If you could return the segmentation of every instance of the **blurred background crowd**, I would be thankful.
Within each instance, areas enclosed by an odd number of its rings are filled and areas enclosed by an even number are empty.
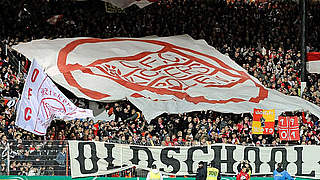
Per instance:
[[[228,56],[262,82],[264,86],[292,96],[299,96],[320,106],[320,76],[316,74],[307,74],[307,86],[301,93],[301,55],[300,48],[301,24],[299,4],[295,0],[271,1],[264,2],[245,0],[230,1],[222,0],[163,0],[141,9],[133,6],[123,10],[114,9],[107,13],[104,2],[91,0],[85,1],[59,0],[2,0],[0,4],[0,113],[0,146],[2,153],[1,172],[6,174],[6,147],[11,146],[18,148],[11,153],[7,153],[14,159],[14,164],[9,167],[13,174],[41,173],[41,164],[29,164],[23,160],[25,156],[29,156],[42,158],[38,153],[39,149],[47,149],[51,142],[51,150],[40,151],[51,155],[46,157],[57,166],[66,158],[66,150],[63,140],[87,140],[158,146],[210,145],[216,143],[223,143],[262,146],[270,146],[296,144],[320,144],[320,132],[319,119],[311,114],[299,112],[290,112],[289,115],[298,115],[300,123],[300,141],[294,142],[281,142],[277,131],[272,135],[251,135],[252,114],[224,114],[212,111],[191,112],[180,114],[164,114],[154,119],[149,124],[143,117],[143,113],[128,101],[124,101],[100,105],[108,113],[109,119],[79,119],[68,121],[54,120],[49,128],[45,137],[40,137],[22,130],[15,126],[15,104],[22,91],[27,71],[30,63],[26,58],[10,49],[12,45],[37,39],[44,38],[51,39],[69,37],[96,37],[100,38],[121,37],[141,37],[153,35],[164,36],[187,34],[196,39],[205,39],[209,44]],[[320,2],[307,1],[306,34],[307,51],[320,51],[320,24],[318,20],[320,16]],[[71,94],[67,95],[80,107],[88,108],[88,101],[84,99],[78,99]],[[24,145],[21,141],[39,140],[43,142]],[[49,165],[43,172],[50,174],[59,172],[51,170]],[[62,15],[53,23],[49,19],[56,15]],[[53,150],[52,142],[45,140],[56,140]]]

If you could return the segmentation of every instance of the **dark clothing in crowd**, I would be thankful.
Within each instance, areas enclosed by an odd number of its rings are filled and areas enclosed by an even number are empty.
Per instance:
[[[198,168],[197,171],[196,180],[206,180],[207,175],[206,168],[204,167],[200,167],[202,168]]]

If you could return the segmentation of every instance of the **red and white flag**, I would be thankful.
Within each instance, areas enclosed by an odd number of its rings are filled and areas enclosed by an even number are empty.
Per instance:
[[[296,141],[300,140],[299,127],[298,119],[297,116],[289,117],[285,117],[279,116],[278,121],[278,133],[279,131],[280,140],[292,141]]]
[[[63,18],[63,15],[56,15],[54,16],[50,17],[52,18],[47,19],[47,22],[50,24],[54,25]]]
[[[165,112],[172,113],[180,113],[204,110],[213,110],[226,113],[237,113],[252,112],[253,108],[262,109],[275,109],[275,117],[285,111],[308,110],[320,118],[320,107],[313,104],[299,97],[287,96],[275,90],[266,88],[254,77],[228,57],[211,47],[203,40],[195,40],[186,35],[183,36],[164,37],[99,39],[93,38],[74,38],[50,40],[37,40],[27,43],[23,43],[12,47],[30,59],[42,59],[41,64],[52,79],[79,97],[102,102],[129,99],[135,106],[141,110],[148,121]]]
[[[88,117],[93,118],[93,114],[92,110],[79,108],[74,105],[56,86],[52,81],[44,72],[34,59],[26,80],[21,98],[18,106],[17,111],[16,125],[21,128],[38,135],[45,135],[47,127],[49,126],[53,118],[58,117],[56,118],[71,119],[80,118],[84,118]]]
[[[136,5],[141,8],[143,8],[153,3],[159,1],[157,0],[103,0],[103,1],[111,3],[113,5],[123,9],[135,4]]]
[[[306,65],[307,69],[309,72],[310,73],[320,73],[320,52],[310,52],[308,53],[307,54],[307,61]]]

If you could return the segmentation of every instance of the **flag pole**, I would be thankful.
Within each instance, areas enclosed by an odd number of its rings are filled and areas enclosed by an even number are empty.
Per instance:
[[[306,7],[305,0],[300,0],[300,4],[301,18],[301,58],[302,62],[301,77],[301,82],[306,82],[306,44],[305,46],[306,30],[305,26],[306,24]],[[302,91],[301,94],[303,93]]]

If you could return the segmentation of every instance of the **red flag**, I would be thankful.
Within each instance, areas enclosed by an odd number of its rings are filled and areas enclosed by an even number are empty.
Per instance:
[[[291,117],[285,117],[279,116],[279,119],[278,124],[280,140],[292,141],[296,141],[300,140],[299,129],[298,117],[297,116]]]

